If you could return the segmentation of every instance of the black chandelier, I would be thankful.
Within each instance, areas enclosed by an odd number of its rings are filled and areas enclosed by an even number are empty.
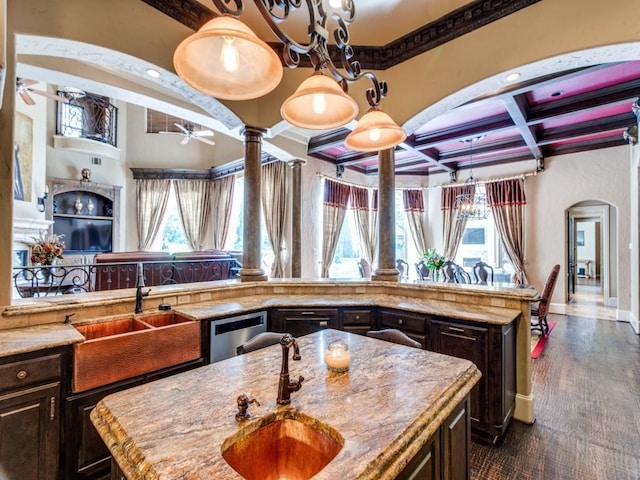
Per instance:
[[[282,117],[294,125],[312,129],[330,129],[343,126],[355,119],[358,113],[357,103],[348,95],[348,84],[366,77],[371,85],[365,92],[369,109],[346,139],[346,145],[353,150],[372,151],[390,148],[404,141],[407,133],[379,108],[388,90],[386,82],[378,80],[372,72],[362,70],[349,43],[348,25],[355,21],[355,1],[348,0],[252,0],[263,18],[282,44],[282,61],[288,68],[298,68],[302,56],[308,56],[315,73],[300,85],[294,94],[285,100],[281,109]],[[222,15],[206,23],[200,30],[183,41],[174,52],[174,63],[177,73],[190,86],[213,97],[230,100],[243,100],[257,98],[270,92],[279,84],[282,77],[282,65],[278,54],[238,19],[244,11],[243,0],[211,0]],[[295,11],[306,6],[308,12],[308,42],[300,43],[291,38],[281,27]],[[329,20],[336,22],[332,34],[340,59],[340,69],[333,63],[329,51]]]

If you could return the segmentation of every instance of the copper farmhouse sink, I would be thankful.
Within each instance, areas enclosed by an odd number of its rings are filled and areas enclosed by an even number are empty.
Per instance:
[[[237,433],[225,440],[221,448],[223,458],[234,470],[247,480],[274,480],[278,479],[297,480],[308,480],[322,470],[340,451],[344,444],[344,439],[337,430],[309,416],[293,411],[284,411],[264,417],[251,423]]]
[[[73,392],[79,392],[148,373],[199,358],[201,353],[200,323],[186,318],[172,312],[147,315],[135,315],[108,321],[74,326],[85,338],[85,342],[74,345],[73,374]]]

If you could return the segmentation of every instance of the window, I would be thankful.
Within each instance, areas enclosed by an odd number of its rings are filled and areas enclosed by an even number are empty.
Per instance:
[[[481,245],[485,244],[485,228],[471,228],[467,227],[463,233],[462,244],[465,245]]]
[[[160,227],[151,247],[151,251],[165,251],[171,253],[189,251],[191,250],[187,242],[181,220],[173,183],[171,183],[169,197],[167,201],[167,206]]]
[[[362,256],[360,246],[359,236],[355,221],[353,210],[347,210],[340,234],[333,261],[330,268],[329,273],[329,278],[358,278],[360,275],[357,262]]]
[[[109,102],[108,98],[80,91],[75,88],[72,94],[67,86],[57,93],[61,96],[65,96],[70,99],[68,103],[57,102],[57,134],[64,136],[86,138],[117,146],[116,138],[117,126],[117,108]]]
[[[514,271],[504,252],[503,248],[496,229],[493,217],[481,220],[472,220],[468,221],[464,232],[462,241],[454,261],[460,265],[472,275],[472,266],[479,261],[483,261],[494,268],[494,281],[499,282],[509,282]]]

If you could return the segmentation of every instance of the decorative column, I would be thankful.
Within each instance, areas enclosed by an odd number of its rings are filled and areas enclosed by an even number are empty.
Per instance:
[[[300,159],[294,159],[288,163],[292,168],[292,198],[291,251],[291,274],[292,278],[301,278],[301,273],[301,203],[302,199],[301,188],[301,166],[307,162]]]
[[[378,197],[379,201],[378,208],[378,267],[372,276],[372,280],[385,281],[398,281],[399,272],[396,268],[395,263],[395,195],[394,149],[390,148],[379,152],[379,165],[378,176],[379,186]]]
[[[245,160],[243,230],[243,267],[239,273],[240,280],[244,282],[249,281],[267,281],[267,276],[261,266],[261,225],[260,221],[261,203],[261,143],[265,129],[245,126],[243,133],[245,137]]]

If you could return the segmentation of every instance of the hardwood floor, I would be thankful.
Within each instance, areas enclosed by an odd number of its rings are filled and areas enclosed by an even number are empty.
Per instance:
[[[579,277],[577,281],[575,293],[571,295],[571,300],[566,307],[566,314],[571,315],[587,317],[592,317],[607,320],[616,320],[616,307],[608,307],[604,305],[604,297],[601,288],[600,280],[596,278],[587,279]]]
[[[556,324],[544,352],[538,359],[532,360],[532,377],[536,422],[531,426],[512,420],[502,445],[493,447],[472,442],[471,451],[472,478],[478,480],[550,480],[554,479],[607,480],[640,480],[640,336],[636,335],[629,324],[577,316],[549,315]]]

